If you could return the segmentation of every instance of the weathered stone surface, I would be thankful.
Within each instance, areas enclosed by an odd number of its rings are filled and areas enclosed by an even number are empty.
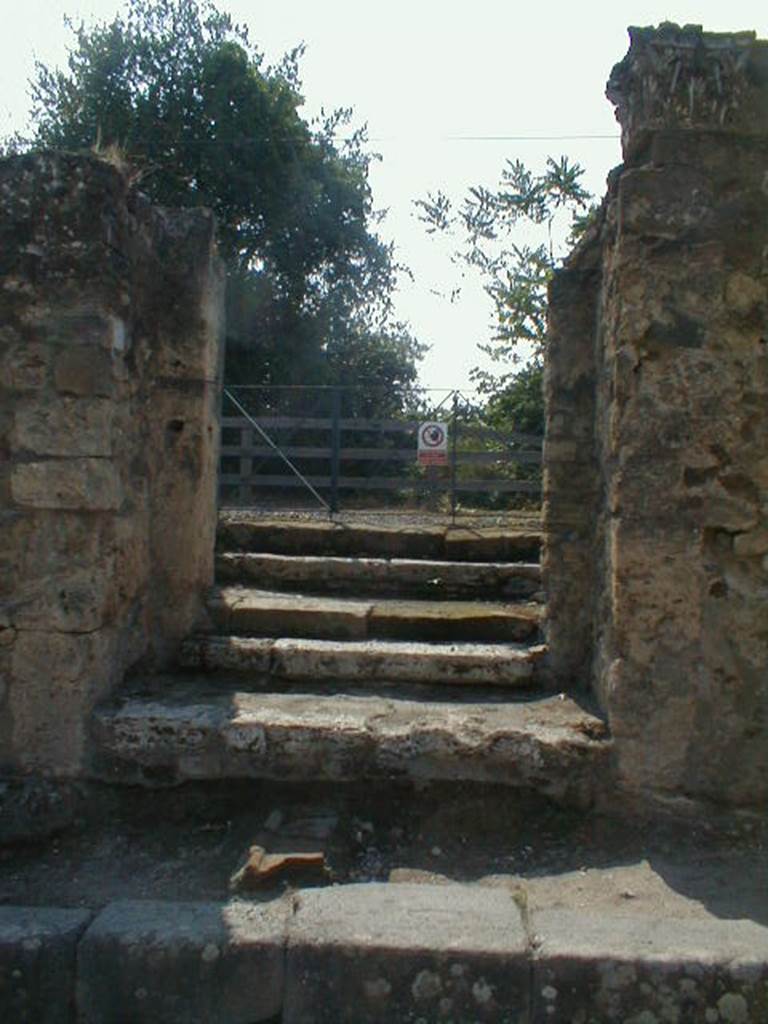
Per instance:
[[[46,346],[36,343],[25,342],[15,331],[10,338],[13,329],[9,327],[2,327],[3,336],[0,340],[8,339],[2,346],[2,358],[0,362],[0,377],[4,387],[14,391],[37,391],[45,387],[48,381],[50,354]]]
[[[462,779],[536,788],[559,799],[588,804],[600,782],[610,748],[604,724],[569,700],[556,697],[518,703],[471,699],[423,702],[415,699],[340,694],[260,693],[231,692],[214,696],[209,688],[192,686],[165,699],[126,699],[120,706],[98,709],[94,721],[98,774],[117,780],[147,784],[205,778],[270,778],[284,780],[352,780],[370,778]]]
[[[217,545],[220,551],[269,552],[286,555],[299,555],[416,559],[478,562],[535,561],[538,557],[542,535],[538,530],[504,530],[496,527],[386,526],[361,523],[295,522],[242,515],[231,514],[224,517],[219,526]]]
[[[20,629],[44,631],[49,629],[64,633],[91,632],[106,624],[111,617],[110,599],[112,586],[111,573],[113,569],[112,559],[106,558],[101,566],[90,569],[75,569],[67,574],[52,576],[47,579],[33,579],[19,587],[16,592],[12,609],[14,625]]]
[[[441,886],[368,884],[303,891],[297,895],[295,912],[289,923],[283,1024],[372,1024],[378,1022],[421,1020],[434,1024],[445,1020],[509,1022],[526,1020],[528,1008],[528,968],[525,931],[518,907],[509,893],[456,885]]]
[[[321,592],[339,592],[354,587],[358,594],[396,594],[401,597],[414,596],[438,599],[473,596],[486,598],[503,597],[529,597],[541,589],[541,577],[539,564],[511,563],[476,563],[427,560],[360,558],[345,558],[330,556],[294,556],[246,553],[223,553],[216,557],[216,574],[219,581],[234,583],[256,583],[262,588],[315,590]]]
[[[474,562],[475,561],[507,562],[538,560],[541,543],[541,533],[537,531],[512,531],[498,528],[474,529],[450,528],[446,530],[444,546],[444,556],[449,560]]]
[[[214,623],[221,629],[233,633],[265,636],[320,636],[342,638],[364,638],[367,634],[367,622],[371,608],[370,603],[354,599],[319,598],[248,589],[244,587],[227,587],[216,591],[209,602],[209,609]]]
[[[78,956],[78,1020],[84,1024],[179,1024],[183,1021],[201,1020],[231,1024],[254,1024],[276,1017],[282,1002],[284,951],[289,904],[283,900],[266,904],[169,903],[150,901],[125,902],[108,905],[97,917],[81,941]]]
[[[543,659],[546,652],[542,646],[519,649],[503,644],[448,644],[392,641],[337,642],[305,639],[276,641],[273,651],[273,670],[275,674],[289,678],[354,680],[364,684],[377,681],[399,681],[467,685],[525,685],[531,681],[536,667]]]
[[[113,404],[105,398],[51,398],[43,405],[37,402],[28,402],[17,407],[15,419],[15,444],[20,451],[26,450],[37,455],[48,455],[74,457],[107,457],[112,454],[113,440],[112,422],[113,418]]]
[[[367,621],[367,632],[369,636],[395,639],[416,638],[429,641],[522,642],[531,640],[537,635],[541,612],[540,606],[535,604],[502,604],[489,602],[449,601],[401,601],[392,599],[378,601],[372,605]]]
[[[555,1021],[621,1020],[638,1024],[659,1024],[673,1020],[682,1024],[751,1024],[768,1016],[768,928],[751,921],[662,919],[654,915],[593,914],[560,908],[533,913],[531,921],[535,944],[532,1021],[537,1024]]]
[[[82,396],[111,396],[115,387],[113,376],[113,360],[111,352],[91,346],[75,346],[56,353],[54,367],[54,382],[58,393]]]
[[[219,374],[223,275],[215,253],[213,217],[207,212],[155,210],[141,195],[129,195],[129,182],[117,168],[95,157],[60,153],[39,153],[0,160],[0,463],[0,594],[3,599],[2,688],[4,704],[0,732],[0,760],[7,768],[36,766],[66,775],[77,771],[84,750],[87,716],[94,702],[135,662],[166,664],[189,629],[206,625],[203,597],[212,583],[218,436],[216,380]]]
[[[540,606],[533,604],[516,605],[487,602],[378,600],[374,602],[358,598],[313,597],[232,586],[215,591],[208,605],[214,622],[221,629],[232,633],[262,636],[349,639],[380,638],[446,641],[461,640],[494,642],[530,640],[536,634],[541,614]]]
[[[551,669],[562,688],[588,674],[615,736],[617,795],[664,802],[675,793],[693,800],[762,807],[768,797],[768,635],[763,624],[768,581],[762,548],[768,527],[764,460],[768,423],[768,293],[765,286],[768,202],[764,186],[768,141],[768,47],[751,34],[711,35],[694,26],[663,25],[658,29],[632,29],[630,53],[613,71],[608,88],[622,126],[625,162],[609,179],[609,192],[593,228],[556,276],[551,295],[544,494],[547,543],[543,569],[549,604],[546,631]]]
[[[536,670],[545,662],[546,650],[543,645],[521,648],[505,644],[448,644],[377,640],[363,641],[338,641],[301,638],[272,640],[267,638],[203,635],[188,639],[182,646],[181,660],[184,667],[214,671],[247,673],[252,676],[271,675],[286,679],[354,681],[361,685],[394,681],[470,685],[530,686]]]
[[[74,1001],[76,949],[77,943],[90,918],[90,912],[45,907],[37,908],[2,906],[0,910],[0,1019],[11,1024],[74,1024],[77,1019]]]
[[[118,680],[117,639],[114,630],[101,630],[86,634],[58,633],[46,630],[18,631],[11,652],[10,681],[7,706],[12,727],[11,737],[16,763],[25,770],[40,770],[65,776],[77,774],[82,760],[88,725],[88,715],[96,700],[104,696]]]
[[[75,509],[85,511],[112,511],[118,509],[122,501],[123,493],[118,474],[112,462],[99,458],[74,458],[52,460],[41,462],[19,463],[12,468],[11,491],[13,499],[21,507],[45,509]]]
[[[269,551],[273,553],[289,555],[319,555],[415,558],[439,558],[443,553],[444,530],[440,527],[420,529],[314,522],[290,523],[262,518],[237,518],[229,516],[219,523],[217,546],[222,551]]]
[[[185,639],[180,647],[179,660],[181,667],[216,672],[216,671],[246,673],[255,676],[267,676],[272,672],[274,640],[270,638],[227,636],[197,635]]]
[[[664,23],[658,29],[630,27],[630,50],[625,59],[613,68],[606,93],[617,108],[617,116],[622,126],[622,143],[626,160],[634,156],[648,132],[671,127],[733,133],[767,133],[768,125],[764,102],[765,81],[768,74],[768,47],[749,31],[719,34],[702,32],[701,26]]]

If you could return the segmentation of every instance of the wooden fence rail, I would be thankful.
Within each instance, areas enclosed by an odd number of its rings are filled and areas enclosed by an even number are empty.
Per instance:
[[[264,501],[266,490],[294,492],[310,483],[315,489],[326,494],[335,509],[340,492],[450,492],[454,508],[457,493],[482,495],[539,494],[540,479],[517,479],[510,469],[515,464],[531,467],[541,463],[542,437],[526,433],[500,431],[472,422],[452,421],[448,464],[444,467],[424,467],[417,464],[417,420],[358,419],[306,416],[256,416],[255,421],[281,454],[269,446],[263,436],[244,415],[222,417],[221,469],[219,479],[221,504],[247,507]],[[281,459],[282,454],[301,470],[303,481]],[[472,469],[488,470],[489,476],[478,476]]]

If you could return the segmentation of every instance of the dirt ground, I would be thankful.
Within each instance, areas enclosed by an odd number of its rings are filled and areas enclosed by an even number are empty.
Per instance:
[[[271,852],[324,851],[330,885],[364,881],[417,881],[430,884],[452,881],[513,887],[530,909],[559,905],[585,909],[685,917],[747,918],[768,924],[767,828],[753,821],[727,827],[621,820],[560,808],[538,796],[491,787],[434,784],[421,789],[381,784],[354,786],[288,786],[272,783],[245,783],[203,784],[162,791],[94,787],[71,790],[65,798],[6,787],[0,799],[0,903],[98,908],[117,899],[218,900],[233,898],[228,881],[253,843]],[[305,879],[276,882],[246,898],[269,899]]]

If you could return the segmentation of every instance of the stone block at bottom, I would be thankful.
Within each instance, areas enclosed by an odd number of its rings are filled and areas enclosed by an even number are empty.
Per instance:
[[[470,1022],[521,1024],[528,1019],[529,965],[526,954],[526,937],[520,913],[510,891],[457,885],[369,884],[299,892],[289,927],[283,1024],[344,1024]]]
[[[580,911],[550,910],[533,915],[532,925],[535,948],[531,1023],[619,1021],[629,1024],[749,1024],[768,1021],[768,928],[747,920],[660,918],[653,915],[588,914]]]
[[[281,900],[268,904],[173,903],[140,901],[110,904],[95,920],[80,943],[78,965],[78,1006],[81,1024],[175,1024],[198,1021],[208,1024],[257,1024],[279,1015],[282,998],[287,903]]]
[[[90,912],[53,908],[36,908],[4,906],[0,908],[0,1020],[9,1024],[74,1024],[76,1017],[74,999],[77,943],[90,918]]]

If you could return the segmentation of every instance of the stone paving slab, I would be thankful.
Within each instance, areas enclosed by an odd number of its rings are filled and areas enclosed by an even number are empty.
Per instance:
[[[755,1024],[768,1021],[768,928],[751,921],[710,918],[703,920],[641,915],[597,914],[558,908],[533,914],[531,924],[534,950],[532,1024],[560,1021],[624,1021],[636,1024]]]
[[[289,902],[281,900],[266,904],[232,903],[228,904],[137,901],[113,903],[99,914],[81,941],[78,953],[78,992],[79,1024],[181,1024],[198,1020],[211,1024],[254,1024],[274,1018],[281,1010],[284,985],[284,952]]]
[[[0,1020],[7,1024],[74,1024],[76,1019],[74,999],[77,943],[92,915],[87,911],[43,907],[37,908],[2,906],[0,910]]]
[[[386,779],[462,779],[532,788],[561,800],[589,805],[611,749],[603,722],[566,697],[548,697],[529,701],[492,703],[481,700],[426,701],[359,694],[211,692],[210,686],[192,684],[183,694],[161,698],[126,698],[121,704],[98,708],[92,723],[97,758],[96,776],[116,781],[150,784],[194,779],[261,778],[296,781]]]
[[[529,992],[529,972],[526,935],[521,913],[510,893],[462,885],[440,886],[370,884],[299,892],[289,930],[283,1024],[368,1024],[372,1022],[441,1021],[516,1021],[526,1019]]]

